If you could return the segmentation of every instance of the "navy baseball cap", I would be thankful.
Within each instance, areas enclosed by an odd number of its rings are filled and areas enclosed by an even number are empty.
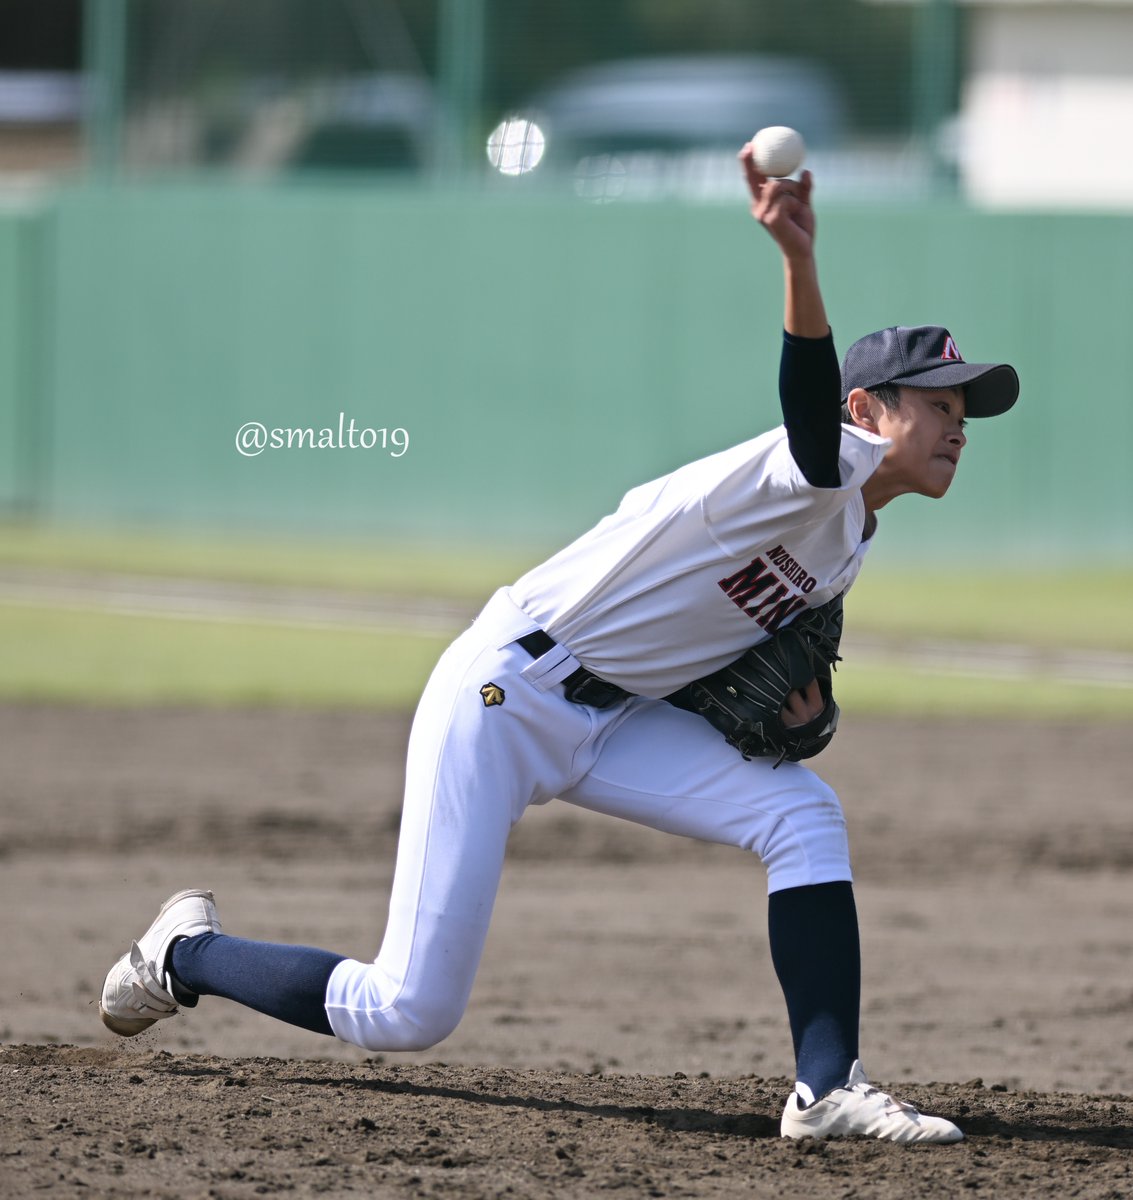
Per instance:
[[[843,402],[854,388],[872,389],[884,384],[904,384],[911,387],[928,388],[963,387],[965,394],[965,414],[970,417],[988,417],[1002,414],[1011,408],[1018,398],[1019,384],[1017,373],[1011,365],[967,363],[962,357],[951,334],[944,327],[921,326],[917,327],[892,327],[867,335],[849,347],[842,364],[842,396]]]

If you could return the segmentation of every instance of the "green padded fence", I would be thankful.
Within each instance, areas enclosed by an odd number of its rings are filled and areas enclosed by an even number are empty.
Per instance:
[[[35,216],[0,216],[0,336],[8,350],[0,369],[0,502],[55,522],[205,530],[241,528],[332,535],[395,532],[492,542],[569,537],[610,509],[631,485],[773,425],[783,283],[775,249],[743,209],[584,204],[550,197],[511,203],[485,196],[312,183],[275,189],[194,182],[63,189]],[[1133,491],[1128,464],[1133,425],[1133,217],[978,213],[959,208],[820,208],[819,252],[828,305],[839,345],[887,323],[946,323],[967,359],[1003,358],[1018,365],[1024,394],[1012,414],[973,426],[962,469],[946,502],[907,498],[881,514],[886,556],[968,562],[1127,559],[1133,550]],[[269,443],[258,455],[238,452],[237,430],[260,421]],[[276,441],[313,438],[333,445],[271,446]]]

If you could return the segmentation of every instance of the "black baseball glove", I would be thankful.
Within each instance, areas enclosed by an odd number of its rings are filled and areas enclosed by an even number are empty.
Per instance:
[[[816,755],[831,742],[837,727],[839,709],[832,695],[832,671],[837,660],[843,621],[842,596],[838,596],[824,605],[803,611],[795,620],[721,670],[687,685],[665,699],[678,707],[703,715],[745,758],[775,757],[777,768],[784,760],[799,761]],[[824,702],[821,714],[801,726],[784,726],[781,713],[790,693],[806,687],[816,679]]]

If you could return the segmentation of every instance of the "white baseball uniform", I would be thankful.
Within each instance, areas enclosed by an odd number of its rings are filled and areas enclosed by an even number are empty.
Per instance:
[[[868,546],[861,486],[880,464],[889,443],[859,428],[842,426],[838,488],[815,488],[806,481],[790,453],[783,426],[629,491],[616,511],[566,548],[493,596],[476,620],[441,657],[420,701],[409,743],[404,811],[386,935],[374,963],[343,960],[332,970],[325,1011],[337,1037],[372,1050],[422,1050],[452,1032],[465,1009],[484,944],[511,827],[529,806],[557,799],[673,833],[750,849],[767,866],[769,891],[851,879],[844,819],[837,797],[811,770],[799,764],[745,759],[703,718],[668,704],[661,697],[726,665],[804,608],[820,605],[853,584]],[[580,666],[634,694],[607,709],[567,701],[561,682]],[[515,639],[542,628],[558,645],[534,659]]]

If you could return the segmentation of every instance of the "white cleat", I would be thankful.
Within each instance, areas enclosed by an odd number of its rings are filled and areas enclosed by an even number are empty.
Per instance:
[[[159,1020],[177,1014],[178,1006],[172,992],[167,969],[167,957],[174,940],[207,932],[220,933],[221,927],[211,891],[187,890],[176,893],[163,904],[156,918],[149,928],[114,965],[106,977],[99,1006],[102,1022],[116,1034],[127,1038],[139,1034]]]
[[[854,1136],[871,1137],[899,1143],[949,1143],[962,1140],[963,1134],[959,1128],[946,1119],[922,1114],[913,1106],[895,1099],[871,1085],[859,1061],[855,1060],[846,1084],[807,1104],[810,1097],[804,1094],[805,1085],[796,1085],[796,1090],[788,1099],[781,1122],[781,1137],[796,1139]]]

